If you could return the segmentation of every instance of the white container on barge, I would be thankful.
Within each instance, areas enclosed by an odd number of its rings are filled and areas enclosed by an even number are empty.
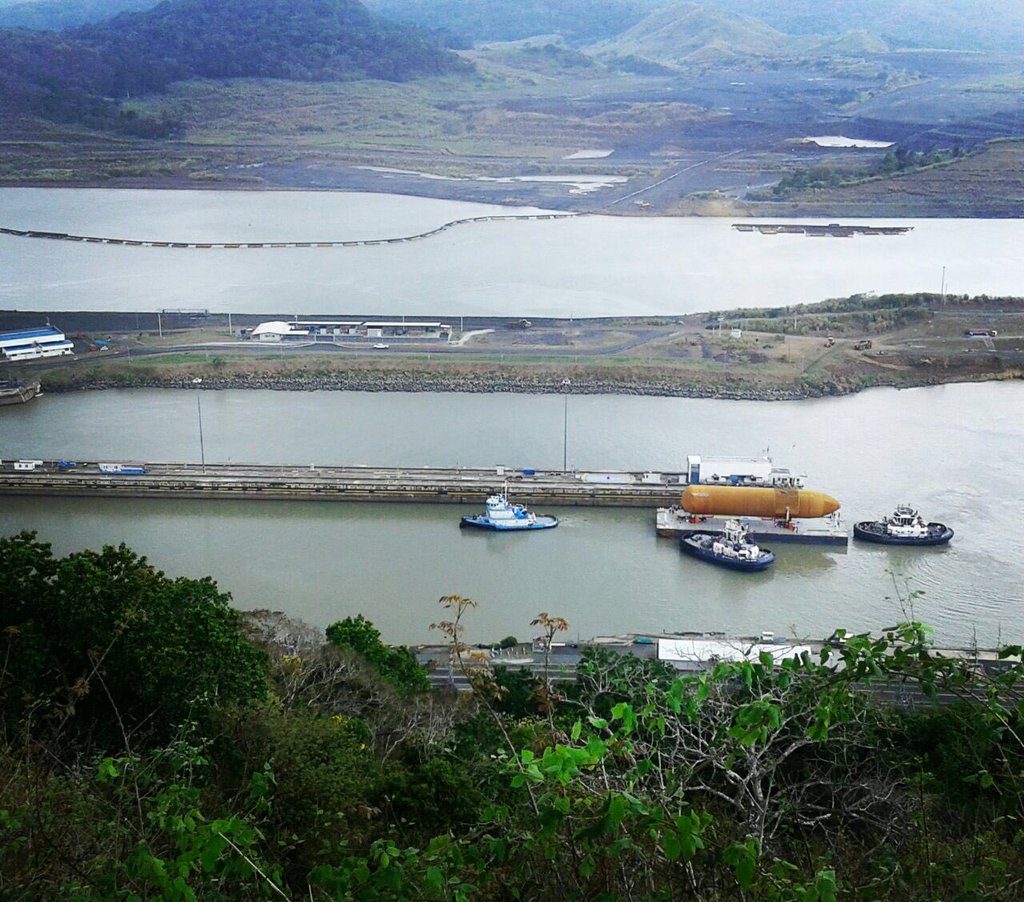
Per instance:
[[[776,467],[769,456],[754,458],[728,457],[704,457],[700,455],[687,455],[686,484],[696,484],[802,488],[805,476],[792,473],[789,469]]]

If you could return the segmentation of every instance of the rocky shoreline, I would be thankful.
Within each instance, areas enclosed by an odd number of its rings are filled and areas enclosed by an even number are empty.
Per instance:
[[[854,394],[864,389],[877,387],[906,388],[924,387],[957,382],[998,381],[1022,377],[1017,373],[988,374],[950,379],[931,377],[908,379],[849,380],[829,379],[811,384],[769,386],[748,384],[736,379],[708,382],[663,377],[633,378],[611,378],[573,373],[569,387],[563,385],[564,376],[544,374],[450,373],[413,373],[398,371],[341,372],[311,376],[288,374],[255,374],[221,375],[204,373],[200,383],[192,375],[140,376],[133,372],[116,373],[108,377],[88,377],[80,381],[48,381],[44,390],[55,393],[131,388],[226,390],[413,392],[558,394],[588,395],[605,394],[757,401],[792,401]]]

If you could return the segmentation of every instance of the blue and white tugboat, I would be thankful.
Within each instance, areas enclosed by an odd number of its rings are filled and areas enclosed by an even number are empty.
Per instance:
[[[926,522],[912,506],[900,504],[892,515],[881,520],[857,522],[854,526],[854,537],[860,540],[880,544],[914,546],[931,546],[949,543],[955,532],[944,524],[935,522]]]
[[[746,527],[737,520],[729,520],[725,524],[722,532],[694,532],[686,534],[680,541],[682,552],[707,562],[733,570],[751,572],[765,570],[774,563],[775,555],[770,550],[761,548],[749,539]]]
[[[525,506],[508,502],[507,490],[487,497],[485,514],[461,517],[460,528],[478,528],[499,531],[533,530],[551,528],[557,526],[559,522],[558,517],[547,515],[537,515],[527,510]]]

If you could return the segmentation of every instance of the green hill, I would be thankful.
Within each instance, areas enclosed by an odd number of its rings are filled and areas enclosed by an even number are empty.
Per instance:
[[[790,50],[793,41],[786,34],[748,17],[725,13],[708,5],[693,3],[678,3],[655,11],[615,38],[596,45],[595,51],[623,56],[634,56],[669,65],[685,65],[696,61],[709,62],[739,58],[751,59],[776,57]]]
[[[866,28],[893,46],[922,47],[975,51],[1000,51],[1019,52],[1024,34],[1024,4],[1016,0],[858,0],[707,0],[726,11],[746,15],[791,34],[836,34]]]
[[[332,81],[372,78],[396,81],[463,70],[469,65],[439,46],[436,38],[424,31],[380,20],[356,0],[169,0],[148,11],[122,14],[108,21],[58,33],[0,30],[0,109],[8,121],[36,117],[145,134],[167,134],[172,124],[140,122],[135,116],[120,114],[119,102],[124,97],[160,91],[173,82],[187,79],[272,78],[305,81]]]
[[[79,28],[69,33],[76,39],[116,61],[118,90],[143,91],[162,87],[172,81],[196,77],[217,78],[248,77],[279,78],[308,81],[328,81],[367,77],[395,80],[454,71],[461,65],[456,57],[440,49],[434,39],[420,31],[380,20],[356,0],[172,0],[146,12],[121,15],[108,22]]]

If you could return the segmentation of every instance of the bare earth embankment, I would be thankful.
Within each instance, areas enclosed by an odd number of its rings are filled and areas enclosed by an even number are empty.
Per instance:
[[[228,333],[226,316],[165,318],[158,328],[153,314],[68,314],[64,327],[76,342],[77,358],[7,367],[10,376],[41,379],[49,392],[123,387],[224,388],[308,390],[416,391],[636,394],[762,400],[786,400],[852,393],[873,386],[907,387],[957,382],[1021,378],[1024,368],[1024,300],[895,295],[863,296],[789,308],[736,310],[722,315],[651,319],[545,320],[515,329],[505,320],[466,320],[464,330],[475,333],[463,342],[400,336],[387,339],[387,349],[374,348],[379,340],[344,336],[333,341],[269,343],[241,339]],[[0,313],[0,329],[26,324],[29,314]],[[268,317],[234,316],[235,331]],[[969,337],[964,332],[976,328],[993,329],[997,335]]]

